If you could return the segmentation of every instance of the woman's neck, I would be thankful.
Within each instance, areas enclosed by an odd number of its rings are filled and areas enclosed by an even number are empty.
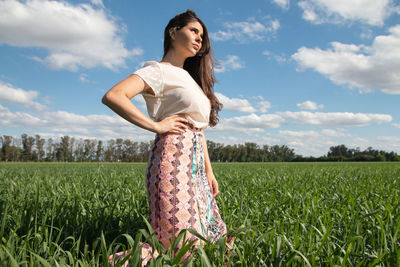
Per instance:
[[[169,63],[170,64],[177,67],[183,68],[186,57],[182,56],[181,54],[177,53],[172,49],[170,49],[167,53],[162,59],[161,62]]]

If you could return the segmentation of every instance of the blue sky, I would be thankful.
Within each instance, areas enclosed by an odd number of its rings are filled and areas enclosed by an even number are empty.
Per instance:
[[[26,133],[30,135],[39,134],[45,138],[69,135],[78,138],[93,138],[107,140],[113,138],[129,138],[136,141],[147,141],[154,138],[154,134],[126,122],[101,103],[102,96],[114,85],[141,67],[145,61],[153,60],[160,61],[163,53],[163,29],[172,17],[191,7],[207,26],[214,54],[219,63],[215,71],[217,81],[213,90],[224,106],[218,127],[205,129],[205,135],[210,140],[226,144],[254,142],[260,145],[286,145],[294,149],[297,154],[318,156],[326,154],[330,146],[344,144],[349,147],[364,149],[370,147],[400,153],[400,1],[380,0],[362,0],[356,1],[336,0],[192,1],[49,1],[45,0],[25,1],[0,0],[0,134],[16,136]],[[147,115],[144,99],[139,95],[133,99],[134,104]]]

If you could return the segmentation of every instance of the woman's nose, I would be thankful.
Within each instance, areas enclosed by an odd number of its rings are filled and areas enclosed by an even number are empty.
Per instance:
[[[202,42],[202,38],[198,35],[197,37],[196,35],[196,40],[199,44],[200,46]]]

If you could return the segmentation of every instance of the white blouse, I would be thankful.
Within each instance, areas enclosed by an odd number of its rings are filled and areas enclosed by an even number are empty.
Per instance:
[[[175,114],[183,114],[196,128],[205,129],[209,124],[209,118],[211,107],[210,101],[201,88],[188,72],[185,69],[171,65],[164,64],[154,61],[147,61],[142,68],[135,71],[134,73],[141,77],[153,90],[154,95],[147,92],[141,92],[146,102],[147,110],[150,118],[156,121],[160,121],[169,116]]]

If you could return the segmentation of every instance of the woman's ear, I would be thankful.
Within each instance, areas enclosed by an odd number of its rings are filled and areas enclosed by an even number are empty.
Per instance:
[[[171,39],[175,40],[175,29],[176,31],[175,27],[172,28],[171,29],[170,27],[169,32]]]

